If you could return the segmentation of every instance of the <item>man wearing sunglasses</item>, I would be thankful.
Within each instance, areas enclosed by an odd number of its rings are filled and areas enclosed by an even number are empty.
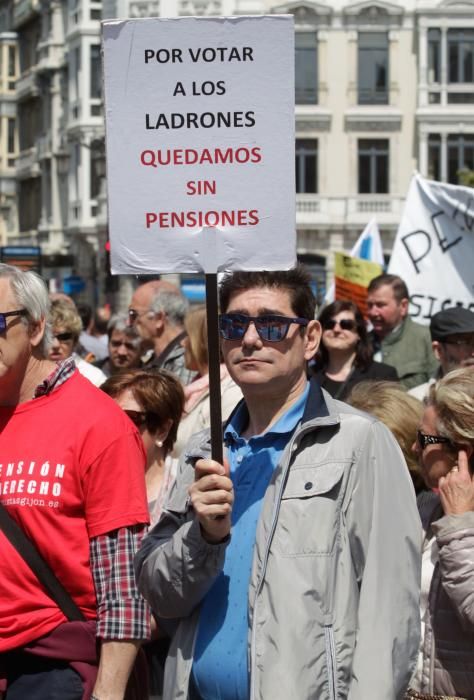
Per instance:
[[[147,537],[135,560],[139,586],[159,617],[172,618],[177,625],[166,667],[164,700],[191,698],[199,700],[267,700],[293,697],[308,700],[400,698],[407,687],[419,646],[419,583],[421,531],[409,474],[395,440],[383,424],[332,398],[307,376],[306,365],[316,352],[321,335],[308,275],[300,268],[284,272],[237,272],[225,278],[220,289],[222,354],[231,375],[245,396],[224,427],[225,458],[222,465],[210,459],[209,434],[201,432],[191,440],[181,461],[179,475],[159,523]]]
[[[121,409],[76,370],[73,357],[62,358],[56,363],[47,358],[52,336],[47,288],[39,276],[0,263],[0,500],[7,513],[25,534],[62,585],[75,608],[71,615],[48,592],[9,537],[0,528],[0,698],[5,690],[8,700],[79,700],[90,696],[105,700],[123,700],[128,677],[141,642],[149,635],[149,613],[137,590],[133,574],[133,556],[145,531],[148,515],[144,476],[144,454],[140,434]],[[71,338],[57,337],[58,342],[68,343]]]

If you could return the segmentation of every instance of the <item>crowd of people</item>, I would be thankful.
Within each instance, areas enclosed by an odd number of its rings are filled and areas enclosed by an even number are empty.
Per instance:
[[[137,285],[127,312],[95,311],[63,294],[50,294],[39,276],[0,263],[0,693],[2,700],[276,700],[294,696],[305,700],[474,698],[474,311],[461,307],[443,308],[423,327],[409,317],[409,291],[401,277],[384,273],[369,283],[366,320],[353,300],[336,300],[317,312],[308,274],[301,266],[285,272],[233,272],[219,283],[220,371],[224,453],[222,463],[211,453],[209,363],[206,308],[190,305],[177,287],[161,279]]]

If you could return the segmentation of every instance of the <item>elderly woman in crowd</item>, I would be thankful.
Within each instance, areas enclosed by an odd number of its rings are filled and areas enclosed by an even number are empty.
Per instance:
[[[398,381],[398,376],[395,369],[385,364],[372,361],[373,352],[367,330],[365,321],[358,307],[352,301],[338,300],[325,307],[320,314],[319,318],[322,328],[322,335],[321,342],[313,371],[320,384],[335,398],[344,400],[354,385],[363,380],[385,380]]]
[[[111,318],[107,326],[108,344],[108,357],[94,363],[95,366],[100,368],[104,374],[108,377],[125,370],[137,368],[140,366],[141,342],[138,332],[135,327],[128,324],[128,315],[122,314],[115,314]]]
[[[423,693],[459,697],[474,700],[474,415],[474,373],[471,367],[452,371],[431,387],[413,449],[418,457],[423,477],[430,491],[417,497],[425,535],[423,546],[421,600],[422,637],[417,668],[411,684],[413,691],[408,697],[424,697]]]
[[[423,412],[423,404],[416,398],[408,394],[404,388],[397,382],[381,381],[363,381],[354,386],[346,400],[350,404],[356,408],[373,415],[388,427],[396,439],[401,449],[417,493],[424,489],[424,483],[419,470],[418,461],[412,450],[413,443],[416,438],[418,426]]]
[[[175,457],[180,455],[192,435],[210,426],[209,373],[209,364],[207,334],[207,319],[205,307],[199,306],[192,309],[185,318],[186,337],[181,341],[185,351],[185,368],[198,372],[197,377],[185,387],[185,404],[183,416],[179,427],[177,440],[174,452]],[[221,388],[221,413],[225,421],[242,397],[241,391],[231,378],[225,365],[223,362],[220,366]]]
[[[114,399],[139,429],[146,452],[146,471],[145,476],[151,524],[157,522],[176,473],[176,462],[170,456],[175,441],[184,403],[184,398],[182,386],[177,377],[164,370],[145,371],[141,370],[130,370],[113,375],[101,386],[102,390]]]
[[[51,308],[50,315],[53,332],[53,337],[49,353],[49,359],[56,362],[62,361],[72,356],[77,368],[81,374],[91,381],[95,386],[99,386],[105,381],[106,377],[104,373],[98,368],[87,362],[74,352],[82,329],[82,322],[80,317],[74,304],[68,301],[61,299],[56,299],[51,302]]]

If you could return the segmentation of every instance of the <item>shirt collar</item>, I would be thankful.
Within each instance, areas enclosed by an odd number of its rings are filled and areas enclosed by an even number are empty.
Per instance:
[[[73,356],[68,358],[58,363],[54,370],[36,387],[33,398],[38,398],[49,394],[60,386],[72,376],[76,368]]]
[[[299,397],[289,408],[264,434],[283,434],[291,432],[296,426],[301,419],[309,393],[310,383],[306,382],[305,388]],[[226,442],[237,440],[248,422],[248,410],[244,400],[231,417],[225,428],[224,434],[224,438]]]

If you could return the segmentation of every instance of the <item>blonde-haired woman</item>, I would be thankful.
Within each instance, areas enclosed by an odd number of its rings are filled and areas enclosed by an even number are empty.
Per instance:
[[[474,700],[474,427],[474,372],[471,367],[452,371],[431,387],[413,449],[418,458],[424,480],[430,491],[417,497],[425,535],[423,546],[421,600],[422,637],[418,662],[409,697],[425,697],[425,693],[459,697]]]
[[[78,371],[97,387],[101,386],[106,379],[106,375],[98,368],[81,358],[75,351],[82,328],[82,321],[73,302],[62,299],[56,299],[51,302],[50,315],[50,319],[52,327],[52,340],[49,350],[49,359],[55,362],[61,362],[71,357],[73,358]]]
[[[196,378],[184,388],[185,396],[185,405],[173,454],[176,458],[180,455],[192,435],[210,426],[209,371],[209,363],[207,337],[207,321],[206,310],[203,305],[192,308],[186,317],[184,326],[187,334],[182,343],[185,350],[185,366],[189,369],[197,372]],[[241,391],[231,378],[225,365],[221,363],[220,367],[221,387],[221,411],[223,420],[227,419],[234,408],[242,397]]]
[[[420,419],[423,412],[423,404],[416,398],[408,394],[404,388],[398,382],[382,381],[363,381],[354,386],[346,400],[354,407],[373,415],[388,427],[396,439],[402,451],[417,493],[424,489],[424,483],[419,470],[418,461],[412,450],[412,446],[415,439]]]

